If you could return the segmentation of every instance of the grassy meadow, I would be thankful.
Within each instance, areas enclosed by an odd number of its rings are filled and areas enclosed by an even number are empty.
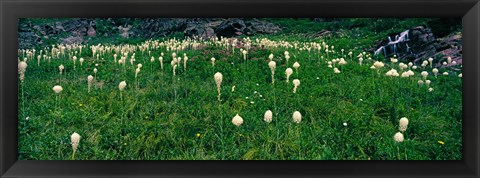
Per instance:
[[[434,75],[432,67],[414,63],[409,67],[407,61],[375,55],[371,52],[354,47],[357,43],[363,44],[365,39],[344,37],[332,38],[310,38],[292,37],[284,34],[270,37],[266,35],[231,39],[221,38],[217,40],[183,39],[170,38],[147,40],[131,44],[113,44],[108,42],[83,45],[51,45],[19,51],[19,60],[27,64],[23,80],[18,79],[18,100],[19,160],[272,160],[462,160],[462,84],[461,71],[452,70],[448,67],[438,68],[438,76]],[[71,135],[75,132],[82,136],[73,155]],[[402,132],[399,128],[399,120],[404,117],[408,118],[408,127]],[[214,75],[221,72],[220,100]],[[238,114],[244,121],[238,126],[231,121]],[[272,112],[271,122],[265,122],[265,114],[268,109]],[[296,110],[301,113],[301,121],[294,121],[293,114]],[[447,61],[446,57],[432,57],[434,63]],[[294,71],[286,82],[286,68],[290,68]],[[56,94],[52,89],[57,84],[64,89]],[[301,81],[294,94],[294,79]],[[126,81],[126,87],[120,92],[119,83]],[[403,139],[393,137],[399,132],[403,135]],[[402,76],[409,69],[413,75]],[[421,75],[424,70],[429,74],[425,78]],[[59,69],[61,64],[64,68],[61,75]],[[299,62],[298,70],[292,66]],[[268,64],[275,61],[275,68]],[[400,68],[400,63],[405,64],[405,68]],[[88,82],[89,74],[94,78]]]

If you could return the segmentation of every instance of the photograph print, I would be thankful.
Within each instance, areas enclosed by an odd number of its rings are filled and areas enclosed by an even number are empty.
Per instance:
[[[462,160],[462,18],[19,18],[18,28],[18,160]]]

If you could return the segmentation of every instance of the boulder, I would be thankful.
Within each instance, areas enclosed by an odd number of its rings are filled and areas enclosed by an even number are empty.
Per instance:
[[[183,31],[186,27],[187,19],[181,18],[148,18],[144,19],[141,19],[139,25],[135,26],[132,27],[132,36],[137,37],[148,38],[163,37],[167,36],[176,32],[183,32]]]
[[[216,37],[216,35],[214,29],[209,27],[199,26],[191,26],[193,27],[189,27],[183,31],[185,36],[194,37],[199,37],[203,39],[207,39]]]
[[[87,33],[89,37],[93,37],[96,36],[96,32],[94,28],[93,27],[89,27]]]
[[[326,37],[331,36],[332,32],[327,30],[322,30],[313,35],[313,37],[321,37],[328,36]]]
[[[259,20],[257,19],[253,19],[245,22],[246,26],[245,32],[247,35],[260,34],[274,34],[281,31],[282,29],[278,26],[268,22]]]
[[[125,27],[121,26],[117,27],[121,36],[124,38],[128,38],[127,39],[129,38],[131,33],[130,30],[132,26],[129,26],[131,25]]]
[[[244,19],[235,18],[231,19],[206,19],[206,21],[194,23],[190,22],[186,25],[188,26],[184,32],[184,35],[189,37],[198,36],[205,38],[220,37],[232,37],[242,35],[267,34],[274,34],[282,30],[280,27],[268,22],[255,19]]]
[[[245,22],[241,19],[230,19],[223,21],[215,30],[217,37],[222,37],[220,36],[226,37],[230,37],[237,36],[243,34],[244,31],[246,27]]]

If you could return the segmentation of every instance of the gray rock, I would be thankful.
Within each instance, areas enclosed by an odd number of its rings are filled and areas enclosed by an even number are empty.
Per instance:
[[[246,35],[261,34],[274,34],[280,32],[282,29],[278,26],[268,22],[257,20],[259,19],[255,19],[247,21],[245,23],[247,27],[248,30],[249,28],[249,31],[245,32],[248,34]]]
[[[127,39],[129,38],[131,33],[130,30],[132,26],[128,25],[130,26],[124,27],[121,26],[117,27],[121,36],[124,38],[128,38]]]
[[[88,36],[92,37],[95,36],[96,36],[96,32],[94,28],[90,26],[87,32]]]
[[[71,44],[75,43],[79,44],[85,42],[84,37],[89,36],[96,36],[96,23],[94,19],[84,19],[77,18],[68,20],[38,25],[33,26],[28,24],[21,24],[19,30],[27,33],[19,33],[19,39],[18,37],[19,45],[20,49],[30,48],[37,44],[43,44],[43,39],[55,40],[62,44]],[[60,38],[65,35],[67,38]]]
[[[218,38],[222,36],[225,37],[230,37],[237,36],[242,34],[246,27],[246,25],[244,21],[240,19],[228,19],[224,21],[214,30]]]
[[[208,39],[216,37],[216,35],[214,29],[209,27],[201,26],[195,26],[191,27],[188,27],[188,28],[184,30],[184,35],[191,37],[199,37],[203,39]]]

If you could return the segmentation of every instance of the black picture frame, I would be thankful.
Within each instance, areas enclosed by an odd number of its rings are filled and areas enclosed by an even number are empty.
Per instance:
[[[480,177],[479,141],[480,113],[478,105],[479,98],[480,22],[480,4],[478,0],[302,0],[298,1],[288,0],[164,0],[157,1],[149,0],[126,0],[122,1],[98,0],[0,0],[1,33],[0,40],[0,157],[0,177],[180,177],[351,177]],[[27,18],[30,17],[201,17],[365,17],[461,17],[463,24],[463,75],[463,160],[459,161],[31,161],[17,160],[17,96],[18,86],[16,65],[18,43],[17,34],[18,18]]]

